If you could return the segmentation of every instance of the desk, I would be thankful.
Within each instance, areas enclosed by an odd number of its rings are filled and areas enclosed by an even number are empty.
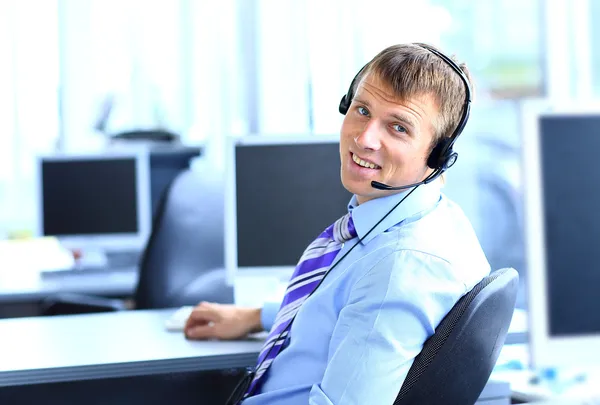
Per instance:
[[[28,275],[24,277],[0,277],[0,318],[19,316],[33,316],[38,315],[39,311],[38,303],[46,297],[59,292],[68,292],[115,297],[132,297],[138,282],[138,272],[136,268],[113,271],[107,270],[104,274],[96,271],[88,273],[75,274],[71,273],[58,275],[44,276],[37,274]],[[8,269],[0,269],[0,272],[5,271]]]
[[[516,370],[512,371],[493,372],[492,378],[497,381],[503,381],[510,384],[511,394],[512,399],[521,403],[529,403],[573,405],[592,404],[600,403],[600,389],[597,388],[600,381],[600,375],[596,372],[588,375],[582,381],[567,380],[562,383],[556,382],[544,382],[532,383],[535,373],[530,370]]]
[[[178,394],[178,404],[199,403],[198,385],[201,378],[197,372],[241,368],[254,365],[263,340],[253,339],[238,341],[188,341],[179,333],[167,332],[164,327],[165,320],[173,313],[173,309],[79,315],[60,317],[21,318],[0,320],[0,402],[22,403],[43,397],[46,404],[70,403],[66,399],[96,404],[114,403],[115,398],[126,404],[170,403]],[[478,404],[505,404],[502,398],[508,390],[508,384],[490,382],[484,391]],[[135,380],[140,376],[157,376],[156,380]],[[186,382],[177,376],[188,375]]]
[[[122,377],[244,367],[254,365],[263,341],[253,340],[228,342],[218,341],[188,341],[179,333],[167,332],[164,328],[164,322],[175,310],[164,310],[132,311],[68,316],[9,319],[0,320],[0,387],[32,384],[62,382],[89,379]]]
[[[255,340],[228,342],[206,341],[187,341],[181,334],[165,331],[164,322],[175,310],[171,309],[49,317],[6,319],[0,321],[0,404],[29,405],[35,403],[50,405],[79,404],[93,405],[122,404],[132,405],[175,404],[179,405],[222,404],[241,376],[236,369],[254,365],[262,342]]]

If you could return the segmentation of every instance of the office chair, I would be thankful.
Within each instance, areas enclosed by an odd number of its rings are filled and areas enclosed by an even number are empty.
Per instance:
[[[426,341],[422,350],[413,363],[393,405],[418,404],[471,405],[476,403],[489,378],[504,344],[515,306],[519,277],[517,271],[511,268],[504,268],[494,272],[477,284],[472,290],[462,297],[440,323],[435,333]]]
[[[175,307],[186,305],[194,305],[203,300],[222,303],[233,303],[233,288],[227,285],[224,267],[224,246],[223,187],[221,179],[206,166],[206,170],[186,170],[179,174],[170,184],[162,195],[153,223],[152,231],[141,258],[139,268],[139,279],[134,296],[134,309],[149,309]],[[116,311],[128,309],[124,301],[71,293],[60,293],[52,296],[43,301],[41,311],[45,315],[53,315]]]

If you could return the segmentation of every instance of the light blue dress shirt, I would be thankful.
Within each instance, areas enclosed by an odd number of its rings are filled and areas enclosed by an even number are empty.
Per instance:
[[[260,392],[244,401],[243,405],[314,405],[392,404],[396,397],[415,357],[441,320],[461,297],[490,272],[490,267],[470,223],[460,208],[441,193],[439,180],[419,187],[336,266],[330,272],[312,296],[303,303],[292,325],[288,345],[273,361]],[[375,199],[358,206],[355,195],[349,203],[358,237],[346,242],[334,264],[389,211],[407,192]],[[280,303],[266,304],[262,311],[263,326],[269,330],[275,318]]]

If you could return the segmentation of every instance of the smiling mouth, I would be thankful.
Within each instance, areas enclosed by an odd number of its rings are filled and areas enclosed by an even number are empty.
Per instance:
[[[358,165],[365,168],[373,169],[377,170],[381,169],[381,167],[371,162],[363,160],[355,154],[351,152],[351,156],[353,161]]]

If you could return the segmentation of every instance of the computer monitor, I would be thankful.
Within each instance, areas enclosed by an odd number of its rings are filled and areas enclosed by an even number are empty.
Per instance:
[[[328,226],[347,212],[347,206],[352,195],[342,186],[340,174],[339,139],[314,136],[301,138],[250,136],[229,140],[228,149],[225,224],[225,262],[229,281],[232,285],[236,274],[249,270],[280,271],[290,275],[306,247]]]
[[[56,236],[66,248],[110,252],[142,250],[150,231],[151,223],[148,154],[143,152],[112,152],[107,154],[67,155],[43,156],[38,159],[37,172],[39,200],[39,235],[44,236]]]
[[[552,109],[527,117],[523,140],[523,160],[527,265],[527,281],[529,296],[529,330],[531,359],[533,367],[576,366],[600,366],[600,216],[600,168],[597,163],[600,149],[600,112]]]

